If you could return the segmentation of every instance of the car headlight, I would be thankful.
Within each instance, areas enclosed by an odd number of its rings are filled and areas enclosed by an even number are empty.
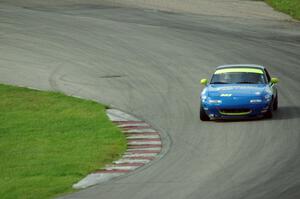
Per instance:
[[[250,103],[261,103],[263,101],[260,99],[254,99],[250,100]]]
[[[264,98],[266,102],[269,102],[272,98],[272,96],[268,94],[267,95],[266,94]]]
[[[210,104],[221,104],[223,102],[220,100],[215,100],[209,99],[208,102]]]

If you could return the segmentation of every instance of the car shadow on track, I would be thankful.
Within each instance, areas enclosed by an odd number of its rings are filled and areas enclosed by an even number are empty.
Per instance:
[[[233,119],[219,120],[215,120],[215,122],[249,122],[256,121],[273,120],[284,120],[300,118],[300,107],[294,106],[284,106],[282,107],[278,107],[278,110],[273,112],[273,118],[269,119],[263,118],[264,117],[256,118],[238,119]]]
[[[300,107],[294,106],[285,106],[281,107],[278,107],[278,109],[275,113],[274,111],[273,118],[270,120],[282,120],[293,119],[300,118]]]

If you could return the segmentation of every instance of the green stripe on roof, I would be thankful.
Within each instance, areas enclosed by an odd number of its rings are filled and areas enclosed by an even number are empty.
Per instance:
[[[261,69],[251,68],[227,68],[225,69],[220,69],[215,72],[215,74],[230,73],[238,72],[253,73],[263,74],[263,71]]]

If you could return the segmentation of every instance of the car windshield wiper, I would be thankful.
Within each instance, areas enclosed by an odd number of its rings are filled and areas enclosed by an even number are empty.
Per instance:
[[[255,82],[243,81],[239,82],[234,82],[237,84],[257,84]]]
[[[229,84],[226,82],[213,82],[210,84]]]

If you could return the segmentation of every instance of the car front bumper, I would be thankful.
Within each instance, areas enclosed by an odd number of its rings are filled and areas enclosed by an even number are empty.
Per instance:
[[[233,119],[238,118],[236,119],[243,118],[250,118],[263,116],[270,108],[270,103],[262,103],[258,104],[246,104],[226,105],[219,105],[203,104],[203,107],[207,115],[212,119]]]

